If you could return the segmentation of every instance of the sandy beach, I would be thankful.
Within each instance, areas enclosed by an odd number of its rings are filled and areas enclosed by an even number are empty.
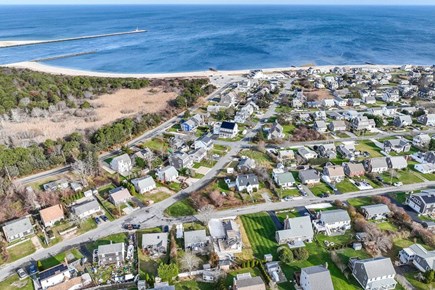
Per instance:
[[[167,73],[151,73],[137,74],[121,73],[99,72],[80,70],[61,67],[52,66],[37,62],[21,62],[17,63],[14,63],[3,65],[5,67],[24,68],[47,73],[60,75],[83,76],[108,77],[120,77],[143,78],[181,78],[204,77],[226,76],[235,75],[241,75],[249,73],[251,69],[226,71],[205,71],[189,72]],[[269,73],[284,71],[289,71],[303,69],[307,69],[308,66],[304,67],[269,68],[261,68],[262,72]],[[398,67],[401,65],[345,65],[338,67],[357,68],[391,68]],[[312,67],[328,70],[333,68],[337,65],[332,65],[328,66],[314,66]]]

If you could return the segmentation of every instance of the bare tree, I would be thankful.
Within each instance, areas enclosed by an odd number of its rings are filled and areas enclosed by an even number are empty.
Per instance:
[[[190,252],[186,252],[184,256],[182,258],[180,262],[181,262],[182,267],[188,270],[190,275],[191,275],[192,270],[197,267],[198,267],[201,261],[201,259],[194,254]]]
[[[198,219],[199,219],[206,227],[213,216],[215,212],[215,208],[211,205],[206,205],[199,209]]]

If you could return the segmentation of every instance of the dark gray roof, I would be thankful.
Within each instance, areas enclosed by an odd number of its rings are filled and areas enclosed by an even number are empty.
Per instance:
[[[64,264],[60,264],[39,273],[39,278],[40,280],[44,280],[60,273],[62,273],[68,271],[68,267]]]
[[[372,279],[378,277],[388,276],[391,275],[395,275],[396,273],[390,258],[382,257],[375,257],[377,258],[372,258],[361,260],[356,261],[355,264],[362,264],[363,268],[362,269],[366,272],[368,279]]]
[[[334,290],[331,277],[329,270],[322,266],[310,266],[312,267],[303,268],[301,271],[306,273],[307,274],[310,285],[310,289],[313,290]]]
[[[197,230],[193,231],[185,231],[184,234],[184,241],[186,245],[194,243],[203,243],[208,241],[208,239],[206,235],[206,231],[204,230]]]
[[[230,130],[233,130],[234,129],[236,124],[234,122],[230,122],[224,121],[223,123],[222,121],[221,128],[222,128]]]
[[[390,211],[387,205],[383,204],[374,204],[376,205],[372,205],[362,206],[361,209],[364,209],[369,215],[373,215],[389,213]]]
[[[324,221],[325,224],[333,224],[337,222],[346,221],[350,221],[350,218],[348,213],[346,210],[338,209],[337,210],[333,210],[325,211],[321,212],[321,220]]]
[[[241,186],[254,185],[258,185],[259,183],[257,176],[254,174],[242,174],[244,175],[239,175],[237,178],[238,182]]]
[[[236,281],[237,288],[243,287],[247,287],[260,285],[264,285],[264,283],[261,277],[258,276],[254,277],[241,279]]]

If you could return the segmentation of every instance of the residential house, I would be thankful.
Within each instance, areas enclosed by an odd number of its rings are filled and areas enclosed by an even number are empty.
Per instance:
[[[193,160],[189,154],[182,152],[174,152],[176,153],[170,155],[169,158],[169,164],[174,167],[178,170],[180,170],[184,168],[191,168],[193,165]]]
[[[388,171],[389,167],[387,162],[387,158],[385,157],[376,157],[378,158],[373,158],[364,160],[364,167],[367,172],[372,173],[380,173]]]
[[[327,126],[325,121],[321,120],[318,120],[314,122],[314,124],[313,128],[317,131],[321,133],[325,133],[327,130]]]
[[[211,237],[211,241],[215,252],[217,253],[222,260],[227,260],[228,256],[232,256],[236,253],[240,253],[242,250],[242,242],[241,235],[239,227],[235,221],[231,219],[227,220],[213,219],[209,223],[209,228]]]
[[[62,190],[68,188],[68,181],[64,179],[60,179],[60,180],[53,181],[45,184],[43,184],[43,187],[44,191],[51,191]]]
[[[408,165],[406,160],[405,157],[401,156],[392,156],[388,157],[387,158],[387,163],[389,168],[392,169],[397,170],[401,170],[407,168],[407,164]]]
[[[39,283],[42,289],[45,290],[62,283],[67,280],[71,278],[71,272],[67,265],[62,263],[63,264],[60,264],[45,270],[39,273]]]
[[[118,187],[109,191],[109,198],[112,203],[116,206],[117,206],[130,200],[132,197],[130,193],[127,188],[122,187]]]
[[[196,130],[196,128],[204,124],[204,120],[202,115],[198,114],[196,114],[190,118],[186,121],[182,123],[181,124],[181,129],[185,132],[191,132],[195,130]]]
[[[168,242],[168,233],[164,232],[162,233],[152,233],[142,234],[142,248],[148,255],[153,256],[159,255],[168,253],[167,252]]]
[[[358,282],[362,287],[363,289],[374,290],[384,289],[386,290],[391,289],[395,289],[397,283],[394,278],[395,278],[396,273],[390,258],[379,257],[361,260],[357,259],[351,259],[349,263],[352,271],[352,274]]]
[[[248,171],[252,170],[256,168],[256,164],[255,160],[245,156],[242,156],[239,161],[239,162],[237,166],[237,170],[241,172]]]
[[[251,277],[251,273],[247,272],[248,273],[239,274],[235,277],[233,283],[233,288],[231,289],[238,290],[266,290],[266,287],[263,281],[260,276]]]
[[[413,137],[413,139],[412,144],[417,147],[423,148],[428,147],[431,139],[431,137],[427,134],[422,133],[418,135]]]
[[[301,270],[300,280],[299,284],[303,290],[334,290],[334,289],[330,273],[328,269],[322,265],[320,266],[314,266],[303,268]]]
[[[273,282],[278,283],[282,282],[281,280],[282,274],[283,276],[282,270],[280,266],[280,262],[276,261],[268,261],[266,258],[267,263],[265,263],[265,267],[267,272],[271,278]],[[273,256],[271,256],[271,259],[273,259]]]
[[[396,116],[393,121],[394,126],[395,126],[400,128],[412,125],[412,117],[409,115],[403,115],[401,116]]]
[[[300,98],[296,98],[298,97],[292,99],[292,107],[295,108],[302,108],[304,104],[304,101]]]
[[[259,189],[259,182],[257,176],[254,174],[243,174],[236,177],[236,187],[239,192],[245,191],[245,190],[250,193],[254,191]]]
[[[268,133],[267,138],[269,140],[277,139],[281,139],[285,137],[284,130],[282,126],[277,122],[275,122],[272,126]]]
[[[292,248],[303,247],[305,242],[312,242],[314,234],[312,226],[310,216],[306,216],[291,218],[287,217],[284,221],[284,229],[282,230],[276,231],[275,237],[278,244],[288,244]]]
[[[384,92],[384,94],[382,96],[382,100],[387,103],[395,102],[399,102],[400,99],[399,90],[395,89],[394,89]]]
[[[205,251],[209,244],[209,237],[207,237],[206,232],[205,230],[195,230],[193,231],[185,231],[184,234],[184,245],[185,251],[189,250],[197,252],[198,251]]]
[[[409,152],[411,148],[411,144],[406,139],[400,138],[402,139],[396,139],[388,140],[384,141],[384,151],[387,153],[393,151],[397,153],[405,152]]]
[[[345,107],[347,104],[347,99],[345,99],[341,97],[336,97],[335,96],[334,101],[335,106],[340,107]]]
[[[137,163],[135,162],[139,159],[143,160],[144,161],[153,160],[154,156],[154,154],[149,148],[145,148],[143,149],[138,151],[131,155],[130,158],[133,165]]]
[[[144,176],[146,177],[142,177],[131,180],[131,182],[134,186],[137,192],[141,194],[148,192],[156,188],[156,184],[154,180],[151,176]]]
[[[423,190],[422,192],[418,193],[414,193],[409,196],[406,201],[406,205],[407,204],[415,211],[420,214],[431,214],[435,213],[435,190],[433,189],[429,189],[427,190]]]
[[[375,96],[368,96],[364,98],[362,98],[362,99],[364,103],[368,105],[375,104],[376,104],[376,100]]]
[[[317,171],[313,169],[309,169],[307,170],[303,170],[299,171],[299,178],[303,184],[310,185],[315,184],[320,182],[320,177]]]
[[[238,132],[238,127],[237,123],[224,121],[216,126],[215,127],[214,134],[220,135],[218,136],[221,138],[234,138],[237,136]]]
[[[334,107],[335,106],[335,102],[333,98],[326,98],[322,100],[321,105],[326,108]]]
[[[235,105],[237,97],[237,94],[233,91],[232,91],[227,94],[221,96],[219,103],[219,106],[226,108],[232,107]]]
[[[373,119],[369,119],[365,116],[360,116],[353,119],[351,125],[352,129],[357,130],[355,131],[367,130],[371,130],[376,127],[375,121]]]
[[[424,125],[429,126],[435,126],[435,114],[424,114],[426,115],[419,116],[417,119],[418,122]]]
[[[317,232],[325,232],[328,236],[344,234],[347,229],[348,231],[351,227],[351,220],[346,210],[338,209],[336,210],[321,211],[319,214],[319,218],[313,222],[314,227]]]
[[[123,154],[112,159],[110,163],[110,168],[115,171],[122,175],[128,175],[132,169],[133,167],[131,160],[128,154]]]
[[[2,229],[4,233],[6,239],[9,243],[26,237],[34,234],[34,229],[29,218],[27,217],[24,217],[17,219],[4,223]]]
[[[337,112],[331,111],[330,113],[329,111],[327,115],[330,116],[328,117],[334,120],[344,120],[344,116],[340,114]]]
[[[101,212],[101,208],[99,203],[97,200],[93,199],[92,200],[82,203],[75,205],[71,207],[71,211],[74,215],[80,219],[83,219],[88,217],[99,212]]]
[[[326,165],[323,169],[323,174],[327,176],[333,182],[340,182],[344,180],[345,176],[343,168],[341,165],[336,165],[328,164],[330,165]]]
[[[299,155],[306,160],[314,159],[318,157],[318,154],[314,151],[306,147],[301,147],[297,149]]]
[[[335,159],[337,156],[336,148],[334,144],[332,143],[328,144],[323,144],[318,147],[318,151],[320,156],[323,157],[325,157],[329,159]]]
[[[435,151],[430,151],[426,153],[424,157],[424,161],[428,163],[435,164]]]
[[[55,223],[60,221],[64,219],[65,217],[62,205],[58,204],[53,206],[40,210],[40,214],[41,220],[45,228],[46,227],[50,227],[54,225]]]
[[[357,177],[365,175],[365,171],[364,166],[362,163],[354,163],[346,162],[342,164],[343,166],[344,171],[345,175],[346,175],[351,178],[353,177]]]
[[[289,188],[294,186],[295,182],[295,180],[292,173],[290,172],[285,172],[282,170],[277,170],[275,169],[272,174],[274,180],[277,185],[282,188]]]
[[[352,98],[348,99],[348,105],[353,107],[360,106],[362,101],[361,99],[357,98]]]
[[[201,148],[194,150],[195,151],[189,153],[190,158],[195,162],[201,162],[205,157],[206,159],[207,154],[207,150],[203,148]]]
[[[337,146],[337,152],[343,157],[352,160],[354,159],[356,150],[354,143],[351,143],[347,142]]]
[[[424,163],[420,164],[416,164],[414,165],[414,169],[421,173],[426,174],[434,173],[435,171],[435,164],[431,163]]]
[[[278,153],[278,157],[281,162],[284,161],[290,160],[294,160],[295,159],[295,155],[293,150],[279,150]]]
[[[390,211],[387,205],[383,204],[375,204],[373,205],[361,206],[361,211],[366,219],[369,220],[380,220],[384,219],[388,217],[390,213]]]
[[[375,107],[373,108],[369,108],[367,111],[367,113],[372,115],[375,116],[381,116],[382,118],[383,114],[383,109],[380,107]]]
[[[406,248],[403,248],[399,253],[399,258],[402,263],[407,264],[411,264],[415,266],[419,271],[424,272],[432,270],[435,270],[435,251],[429,251],[425,249],[422,245],[418,244],[414,244]]]
[[[346,123],[346,122],[342,120],[337,120],[339,121],[333,121],[328,125],[328,129],[333,132],[342,131],[346,131],[347,128]]]
[[[117,265],[121,265],[124,261],[125,257],[125,244],[123,243],[110,243],[112,244],[100,245],[98,247],[97,253],[98,259],[98,263],[101,267],[102,266],[108,265],[116,263]]]
[[[204,135],[196,140],[195,139],[194,145],[194,149],[198,149],[202,148],[208,151],[212,149],[213,149],[213,140],[209,137],[206,135]]]
[[[178,172],[174,166],[168,166],[161,169],[158,169],[157,172],[158,180],[162,182],[168,183],[176,181],[179,175],[178,176]]]

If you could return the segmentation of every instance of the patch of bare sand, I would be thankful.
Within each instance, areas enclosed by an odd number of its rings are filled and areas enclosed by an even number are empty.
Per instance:
[[[314,89],[312,90],[305,90],[304,93],[310,100],[315,100],[320,101],[325,99],[329,99],[333,97],[329,90],[325,89]]]
[[[0,134],[3,138],[7,137],[11,137],[16,140],[19,139],[22,141],[31,140],[38,142],[42,142],[47,139],[54,139],[61,138],[75,132],[83,132],[89,129],[95,129],[119,119],[134,115],[138,113],[153,113],[162,110],[168,106],[168,101],[175,99],[177,94],[173,92],[165,92],[160,88],[146,88],[137,90],[127,89],[123,89],[111,94],[102,95],[96,99],[89,101],[94,108],[89,115],[93,115],[93,121],[89,121],[88,116],[82,117],[77,117],[73,115],[62,113],[56,113],[56,122],[53,121],[53,115],[47,118],[30,118],[25,122],[20,123],[8,122],[2,122],[0,130]]]

